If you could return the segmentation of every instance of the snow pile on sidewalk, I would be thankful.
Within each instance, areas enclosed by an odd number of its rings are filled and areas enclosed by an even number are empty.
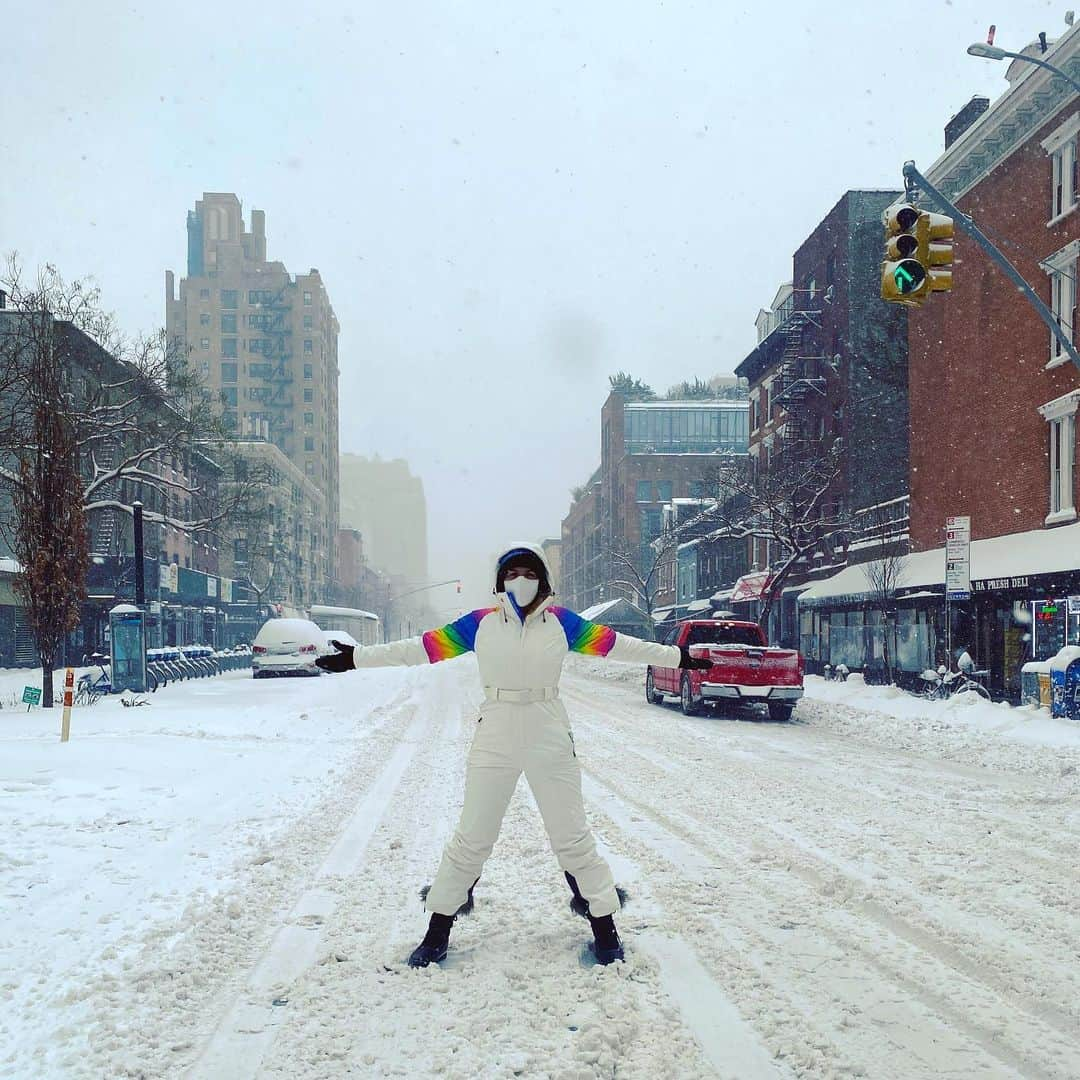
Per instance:
[[[960,694],[942,701],[932,701],[906,692],[894,686],[868,686],[861,675],[853,674],[844,682],[828,681],[816,676],[806,676],[806,693],[809,698],[882,714],[896,719],[922,723],[929,722],[944,729],[971,729],[1011,739],[1016,739],[1043,746],[1080,749],[1080,723],[1052,718],[1047,710],[1032,706],[1014,707],[1006,703],[990,703],[975,693]]]

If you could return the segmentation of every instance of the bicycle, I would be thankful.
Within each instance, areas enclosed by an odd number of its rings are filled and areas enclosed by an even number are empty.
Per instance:
[[[992,696],[983,684],[978,680],[989,676],[989,669],[954,672],[949,670],[942,665],[935,671],[928,669],[919,676],[928,684],[920,695],[928,700],[944,700],[965,693],[974,693],[985,700],[990,701]]]
[[[101,673],[96,678],[90,671],[80,677],[73,700],[74,705],[93,705],[103,696],[112,692],[111,677],[105,666],[108,657],[95,653],[89,658],[98,664]]]

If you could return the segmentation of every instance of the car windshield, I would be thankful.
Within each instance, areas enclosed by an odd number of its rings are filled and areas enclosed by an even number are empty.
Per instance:
[[[733,625],[699,625],[691,627],[687,642],[688,646],[705,644],[740,645],[760,646],[762,643],[754,627]]]

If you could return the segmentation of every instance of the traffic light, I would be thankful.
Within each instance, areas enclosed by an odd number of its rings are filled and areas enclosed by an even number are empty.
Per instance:
[[[932,291],[949,291],[952,286],[952,241],[954,229],[952,218],[920,210],[906,203],[889,211],[885,218],[886,236],[886,258],[882,267],[881,296],[883,300],[920,307]]]
[[[921,212],[910,204],[892,208],[885,217],[886,239],[886,258],[882,265],[881,296],[883,300],[920,307],[930,291],[926,266],[919,258],[920,241],[919,237]]]
[[[921,212],[921,218],[926,219],[927,239],[926,237],[927,257],[924,263],[928,270],[931,291],[949,292],[952,287],[952,275],[954,222],[949,216],[933,213]]]

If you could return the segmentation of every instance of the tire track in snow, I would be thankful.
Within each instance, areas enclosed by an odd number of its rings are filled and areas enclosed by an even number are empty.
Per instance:
[[[798,830],[761,816],[749,823],[759,833],[765,828],[783,842],[782,852],[794,843],[808,860],[821,863],[872,891],[885,890],[889,904],[901,893],[929,925],[917,928],[923,933],[958,936],[975,955],[973,959],[960,952],[954,953],[959,966],[970,973],[982,969],[985,938],[994,939],[996,959],[1009,958],[1013,982],[1028,972],[1031,952],[1041,953],[1044,963],[1055,963],[1058,958],[1058,941],[1075,938],[1077,925],[1067,901],[1073,890],[1067,880],[1060,881],[1051,893],[1049,884],[1040,880],[1044,893],[1036,897],[1034,887],[1017,889],[1018,899],[1000,890],[976,892],[970,887],[956,895],[966,879],[936,871],[938,888],[951,877],[955,901],[940,900],[908,884],[903,875],[910,865],[890,874],[865,854],[861,856],[862,869],[804,840]],[[933,849],[941,834],[939,806],[936,813],[904,820],[904,831],[919,840],[919,850]],[[756,774],[754,794],[774,797],[776,806],[789,804],[788,783]],[[722,757],[711,760],[709,774],[684,757],[685,767],[703,774],[702,782],[715,781],[715,772],[727,772],[731,787],[746,782]],[[864,839],[841,820],[839,824],[817,812],[819,827],[847,833],[840,846],[850,846]],[[1076,1022],[1069,1014],[1051,1003],[1040,1002],[1037,1011],[1059,1026]],[[826,778],[816,781],[826,805],[836,800]],[[1023,882],[1030,878],[1030,867],[1020,862],[1011,867],[1012,874]],[[1039,907],[1043,925],[1039,934],[1030,927],[1031,907]],[[985,837],[975,835],[964,842],[967,851],[981,852]],[[623,715],[601,705],[583,704],[618,721]],[[859,814],[862,818],[880,816],[880,807],[872,804]],[[631,749],[639,758],[651,765],[655,754]],[[1071,1001],[1075,995],[1062,987],[1061,1001]],[[745,807],[738,802],[732,807],[737,815],[745,816]],[[880,844],[873,854],[877,860],[889,847]],[[914,843],[896,847],[899,852],[916,850]],[[887,805],[899,805],[904,793],[898,793]],[[1074,860],[1062,853],[1062,866],[1071,865]],[[799,774],[799,789],[805,788],[805,775]],[[857,797],[864,797],[860,788],[849,788]],[[986,920],[990,913],[1004,928]],[[921,829],[927,819],[933,831]],[[970,928],[978,919],[978,935]],[[784,820],[793,820],[788,807]],[[1055,937],[1047,941],[1051,928]],[[757,847],[766,847],[759,838]],[[720,793],[726,798],[726,785]],[[956,948],[943,942],[943,948]],[[837,785],[847,787],[840,778]]]
[[[643,837],[646,844],[672,861],[673,852],[677,857],[681,847],[696,847],[699,853],[697,860],[698,867],[710,858],[709,852],[718,851],[711,844],[707,850],[694,840],[702,834],[702,823],[696,818],[683,826],[674,822],[672,814],[660,814],[652,807],[631,799],[614,785],[605,785],[611,788],[616,797],[624,799],[637,815],[651,817],[657,822],[660,828],[668,831],[672,837],[663,845],[657,845],[655,834]],[[942,947],[940,942],[873,906],[864,905],[861,914],[875,921],[884,929],[903,938],[907,944],[918,949],[929,950],[937,964],[943,962],[938,954]],[[1033,1063],[1026,1057],[1016,1057],[1011,1061],[1008,1051],[1003,1055],[999,1045],[990,1043],[985,1034],[968,1022],[965,1014],[952,1009],[949,1003],[936,996],[932,1000],[933,1006],[950,1017],[956,1027],[967,1031],[993,1058],[1011,1066],[1031,1069]],[[1047,1016],[1037,1003],[1011,995],[1005,990],[1013,1006],[1021,1008],[1038,1020],[1053,1026],[1069,1023],[1069,1018],[1060,1014]],[[729,834],[721,845],[720,858],[745,867],[747,858],[752,856],[751,847],[732,840]],[[795,867],[808,886],[819,892],[833,890],[834,884],[817,873],[804,867]],[[949,958],[960,967],[968,978],[980,980],[983,973],[978,966],[953,953]],[[743,836],[753,836],[760,827],[760,822],[737,821],[732,823],[732,830]],[[614,718],[622,718],[622,714],[616,714],[596,705],[594,701],[582,697],[581,706],[595,711],[606,712]],[[617,734],[620,756],[629,751],[636,753],[633,742],[628,746],[624,731]],[[647,747],[647,753],[639,755],[645,760],[651,762],[656,749],[656,745]],[[827,932],[833,935],[842,946],[845,942],[834,930],[826,931],[823,927],[821,932]],[[904,973],[899,970],[886,973],[895,981]],[[631,836],[642,827],[638,824],[628,825]],[[920,988],[909,985],[908,990],[918,997]],[[702,790],[710,790],[708,784],[709,776],[699,777],[706,783]],[[1045,1042],[1048,1032],[1043,1029],[1032,1034],[1042,1035]],[[1000,996],[1004,987],[993,987],[995,995]],[[753,904],[753,896],[745,898],[748,904]],[[809,904],[820,904],[820,900],[809,900]],[[1049,1042],[1057,1042],[1054,1036],[1050,1034]],[[714,831],[711,826],[705,825],[705,831]],[[597,730],[603,739],[602,729]],[[687,865],[684,859],[680,865]],[[784,853],[779,853],[782,861]],[[627,828],[625,820],[622,827]],[[942,975],[938,972],[939,982]],[[1064,1035],[1064,1031],[1055,1034]]]
[[[286,999],[289,988],[314,961],[322,943],[322,926],[338,907],[338,897],[327,887],[329,879],[354,874],[363,863],[368,844],[415,753],[426,718],[412,705],[406,707],[413,716],[400,745],[393,751],[380,774],[361,799],[314,876],[314,884],[300,896],[253,967],[239,999],[229,1011],[189,1072],[193,1078],[227,1077],[240,1080],[259,1075],[262,1060],[278,1032],[280,1015],[272,1000]]]

